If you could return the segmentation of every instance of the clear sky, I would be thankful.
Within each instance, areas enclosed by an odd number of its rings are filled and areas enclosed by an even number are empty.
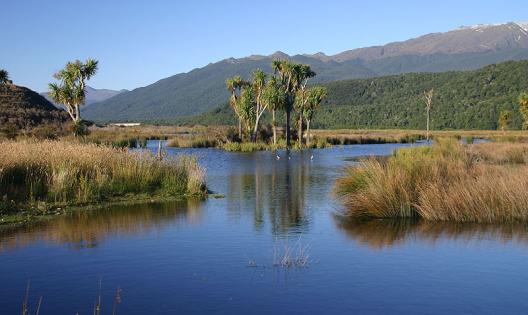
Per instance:
[[[70,60],[94,57],[100,61],[100,72],[88,83],[95,88],[130,89],[147,85],[166,77],[230,57],[241,57],[253,54],[270,54],[278,50],[291,54],[323,52],[327,54],[334,54],[345,50],[402,40],[433,32],[446,31],[464,25],[528,20],[528,0],[510,1],[467,1],[457,0],[429,1],[425,0],[403,1],[309,1],[266,0],[262,1],[198,0],[193,1],[75,0],[0,0],[0,67],[8,70],[15,84],[26,86],[38,91],[45,91],[54,73]]]

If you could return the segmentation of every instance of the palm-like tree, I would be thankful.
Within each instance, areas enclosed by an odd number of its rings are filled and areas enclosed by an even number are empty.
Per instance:
[[[284,89],[285,95],[285,104],[284,109],[286,113],[286,134],[287,146],[290,147],[290,128],[291,112],[294,107],[296,95],[298,91],[304,89],[307,83],[307,80],[315,75],[315,74],[308,65],[298,64],[285,60],[274,60],[272,63],[272,67],[275,73],[278,74],[280,82]]]
[[[85,91],[86,81],[96,74],[98,69],[98,61],[94,59],[87,59],[84,63],[78,60],[66,64],[65,68],[56,73],[54,76],[60,83],[49,83],[49,94],[56,103],[64,105],[65,108],[77,128],[81,126],[81,120],[80,107],[84,104],[86,96]]]
[[[307,89],[306,95],[307,101],[303,109],[303,115],[306,121],[307,131],[307,145],[309,148],[311,138],[310,129],[310,125],[314,115],[317,110],[327,95],[327,88],[319,86],[316,86],[311,88]]]
[[[268,109],[271,111],[272,115],[273,142],[276,146],[277,142],[276,117],[276,111],[284,108],[285,100],[285,94],[283,86],[279,83],[277,78],[273,76],[268,82],[263,92],[262,101]]]
[[[295,90],[293,82],[294,78],[294,64],[287,60],[274,60],[272,63],[272,67],[275,73],[279,77],[279,81],[282,85],[285,97],[284,98],[285,102],[283,108],[286,114],[286,139],[288,149],[290,146],[290,118],[295,98]]]
[[[298,82],[298,89],[295,103],[298,113],[298,127],[299,129],[298,138],[299,145],[302,149],[303,129],[303,121],[304,107],[306,106],[308,99],[307,89],[306,86],[309,78],[315,77],[316,73],[311,70],[310,66],[306,65],[299,65],[298,70],[296,74],[298,77],[296,81]]]
[[[252,129],[255,124],[256,116],[255,106],[256,102],[256,95],[254,87],[251,85],[245,85],[241,90],[239,98],[236,103],[237,111],[241,120],[244,124],[247,133],[253,140]]]
[[[432,102],[434,94],[434,89],[430,89],[432,90],[426,91],[424,92],[424,96],[426,104],[427,119],[426,128],[426,137],[428,143],[429,141],[429,136],[430,116],[430,111],[432,106]]]
[[[256,142],[260,119],[264,113],[268,106],[268,102],[263,102],[263,93],[266,87],[266,74],[262,70],[258,69],[254,71],[252,85],[255,96],[255,123],[253,133],[253,141]]]
[[[0,84],[5,84],[9,82],[9,75],[8,71],[4,70],[5,69],[0,69]]]
[[[242,137],[242,122],[241,113],[238,112],[238,108],[237,104],[239,99],[242,88],[249,84],[240,76],[235,76],[226,80],[226,86],[231,94],[230,101],[230,105],[237,116],[238,120],[238,125],[239,139],[243,138]]]

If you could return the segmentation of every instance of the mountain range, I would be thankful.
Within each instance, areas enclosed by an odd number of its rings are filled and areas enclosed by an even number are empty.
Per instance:
[[[89,86],[86,86],[85,90],[86,96],[85,107],[95,103],[104,101],[121,93],[129,91],[124,89],[117,91],[118,90],[102,89],[96,89]],[[48,92],[41,92],[40,94],[52,103],[54,103],[52,99],[48,94]]]
[[[508,61],[483,67],[477,70],[455,71],[436,73],[409,73],[372,78],[335,81],[321,84],[328,89],[328,95],[312,121],[312,127],[321,129],[364,128],[371,129],[382,128],[425,129],[426,113],[423,92],[434,88],[431,116],[431,128],[438,130],[447,129],[477,129],[484,130],[497,129],[500,112],[507,110],[511,112],[510,128],[519,129],[522,124],[522,117],[519,111],[518,99],[521,92],[528,91],[528,60],[523,61]],[[236,125],[236,117],[231,107],[227,104],[208,112],[193,116],[176,119],[173,123],[187,125]],[[284,114],[280,112],[277,119],[279,125],[284,126]],[[263,124],[270,123],[269,116],[264,119]]]
[[[330,56],[321,53],[290,56],[280,51],[268,56],[256,55],[238,59],[230,58],[184,73],[162,79],[150,85],[122,93],[87,107],[84,111],[86,118],[97,121],[166,121],[209,111],[227,102],[228,94],[225,88],[225,78],[239,74],[248,78],[254,69],[259,68],[271,73],[270,62],[275,59],[288,59],[298,62],[309,64],[318,75],[310,82],[317,83],[358,78],[367,78],[413,72],[441,72],[453,70],[470,70],[508,60],[528,60],[528,23],[510,23],[467,26],[446,32],[429,34],[401,42],[396,42],[381,46],[354,49]]]

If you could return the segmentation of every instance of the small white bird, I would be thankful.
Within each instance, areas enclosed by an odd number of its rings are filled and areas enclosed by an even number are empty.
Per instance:
[[[278,160],[280,160],[280,157],[277,153],[276,158]]]
[[[291,156],[288,156],[288,160],[291,160]]]
[[[314,157],[313,154],[310,156],[310,160],[313,160]]]

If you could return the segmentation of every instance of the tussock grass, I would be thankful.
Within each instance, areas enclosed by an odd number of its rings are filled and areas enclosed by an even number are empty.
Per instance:
[[[136,195],[155,196],[173,196],[202,195],[205,189],[203,169],[199,166],[195,158],[188,156],[180,156],[159,161],[151,152],[130,152],[126,149],[64,141],[0,141],[0,210],[22,204],[40,205],[44,204],[78,204],[91,203],[121,197],[132,197]]]
[[[272,150],[274,146],[261,142],[255,142],[257,143],[249,142],[228,142],[224,144],[223,143],[222,147],[224,150],[234,152],[250,152],[268,150]]]
[[[470,145],[464,145],[454,140],[439,140],[433,147],[404,148],[399,150],[386,160],[372,159],[364,161],[358,166],[348,167],[344,176],[339,179],[335,189],[338,195],[342,197],[347,209],[347,214],[354,217],[392,218],[397,217],[418,217],[428,220],[470,222],[505,222],[524,221],[528,219],[528,145],[517,143],[486,143]]]
[[[174,138],[169,140],[167,145],[170,147],[193,148],[201,148],[218,147],[219,140],[213,138],[205,137],[188,137],[186,138]]]

